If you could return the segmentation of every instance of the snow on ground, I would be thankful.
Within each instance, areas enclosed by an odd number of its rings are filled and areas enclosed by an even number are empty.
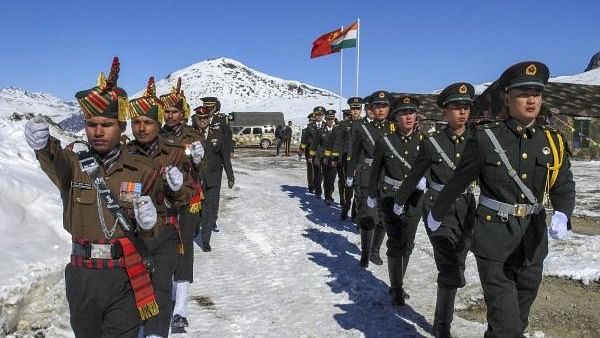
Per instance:
[[[218,233],[214,233],[213,252],[207,254],[196,249],[195,280],[189,302],[191,324],[189,337],[351,337],[430,336],[435,302],[436,274],[431,247],[422,226],[417,233],[416,244],[406,278],[407,291],[412,295],[406,308],[391,307],[388,292],[389,281],[386,266],[371,266],[366,270],[358,268],[359,237],[354,224],[338,220],[339,204],[328,208],[324,202],[306,194],[304,162],[288,157],[239,157],[234,162],[237,185],[233,190],[223,189]],[[9,146],[0,147],[0,218],[0,252],[3,258],[0,262],[0,333],[17,331],[19,335],[33,336],[40,327],[47,337],[72,337],[69,326],[62,268],[68,257],[69,239],[61,224],[61,204],[56,189],[39,169],[32,152],[22,138],[22,121],[0,120],[0,144]],[[545,265],[545,274],[569,277],[587,282],[600,279],[600,236],[572,235],[566,242],[550,241],[550,253]],[[593,188],[600,162],[573,162],[573,168],[577,182],[577,212],[600,212]],[[471,254],[467,262],[467,286],[458,292],[457,307],[462,308],[482,298],[474,260]],[[485,326],[456,317],[453,331],[461,337],[481,336]]]

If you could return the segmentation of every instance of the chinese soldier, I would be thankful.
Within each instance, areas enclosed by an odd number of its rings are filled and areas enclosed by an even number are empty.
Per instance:
[[[424,215],[428,213],[429,209],[438,198],[439,193],[454,174],[456,167],[461,161],[466,142],[472,132],[466,128],[474,96],[474,87],[468,83],[460,82],[448,86],[438,95],[437,104],[442,110],[448,125],[446,129],[436,132],[423,141],[417,158],[396,194],[395,212],[400,215],[404,214],[405,206],[412,193],[427,173],[427,189],[423,202]],[[470,246],[472,223],[475,213],[475,201],[471,185],[454,202],[446,207],[449,211],[442,220],[441,225],[436,231],[432,231],[425,220],[426,229],[433,249],[438,275],[437,281],[438,287],[433,332],[436,337],[450,337],[450,331],[454,310],[454,301],[457,288],[465,286],[464,270],[466,256]]]
[[[339,157],[339,153],[334,148],[334,136],[333,131],[335,126],[336,114],[336,110],[328,110],[325,115],[325,124],[318,132],[316,136],[317,138],[312,145],[312,149],[316,152],[315,158],[315,162],[319,163],[320,161],[323,175],[323,186],[325,201],[330,205],[333,201],[332,193],[333,195],[337,164]]]
[[[488,328],[485,337],[520,337],[527,328],[530,308],[537,294],[542,277],[543,261],[548,252],[547,234],[556,239],[563,239],[567,234],[569,222],[574,206],[575,188],[565,141],[560,133],[547,127],[539,126],[536,122],[542,103],[542,94],[549,75],[548,67],[541,62],[530,61],[516,64],[507,69],[497,82],[503,92],[507,118],[502,122],[495,122],[476,127],[464,150],[464,155],[453,176],[440,193],[428,216],[427,223],[430,231],[436,232],[456,199],[461,195],[473,180],[478,179],[481,192],[474,222],[471,250],[475,255],[487,308]],[[543,201],[548,196],[553,208],[549,231],[546,225],[546,213]]]
[[[201,106],[194,109],[194,120],[197,121],[197,126],[204,152],[204,157],[200,164],[200,171],[206,187],[201,219],[201,238],[203,251],[208,252],[212,250],[210,244],[212,230],[216,225],[219,203],[221,178],[223,169],[225,170],[228,182],[228,188],[233,189],[235,182],[234,175],[231,163],[228,141],[225,137],[223,133],[218,130],[209,127],[210,119],[211,114],[206,107]]]
[[[316,198],[321,198],[323,191],[322,186],[323,180],[322,163],[318,161],[316,145],[318,141],[321,130],[324,126],[323,119],[325,112],[325,108],[321,106],[318,106],[313,109],[313,117],[314,121],[310,123],[307,127],[305,144],[308,151],[307,159],[312,167],[314,193]]]
[[[159,96],[164,108],[164,125],[160,131],[161,135],[168,139],[175,139],[186,148],[185,155],[190,161],[185,161],[183,169],[187,179],[183,182],[187,190],[192,192],[191,196],[186,194],[187,202],[179,207],[179,222],[184,255],[179,255],[173,277],[175,292],[175,305],[173,310],[172,333],[183,332],[189,324],[187,317],[187,300],[189,287],[193,280],[194,249],[193,242],[196,229],[200,226],[201,218],[201,207],[204,197],[204,188],[199,166],[204,154],[200,136],[195,129],[188,126],[185,122],[191,113],[181,86],[181,79],[178,79],[177,86],[172,89],[170,93]]]
[[[309,150],[307,146],[308,140],[308,128],[314,120],[314,113],[310,113],[307,117],[308,119],[308,123],[306,127],[302,129],[301,134],[301,140],[298,151],[298,156],[299,160],[304,154],[305,158],[307,171],[307,188],[309,193],[314,193],[314,174],[312,164],[312,160],[309,156]]]
[[[61,148],[59,140],[49,135],[48,123],[31,119],[25,126],[25,136],[29,145],[33,148],[43,170],[60,191],[64,207],[63,226],[73,237],[71,261],[65,268],[66,297],[69,305],[71,327],[76,337],[137,337],[140,323],[158,314],[158,307],[148,270],[152,268],[149,259],[148,250],[140,238],[153,238],[162,231],[165,212],[163,201],[163,181],[155,164],[144,157],[129,154],[120,142],[120,137],[125,128],[127,113],[127,95],[117,84],[119,61],[115,57],[108,79],[101,74],[96,87],[75,93],[85,118],[85,130],[88,142],[76,142],[65,149]]]
[[[338,175],[338,186],[340,198],[341,212],[340,219],[346,220],[352,204],[353,195],[353,191],[352,187],[347,187],[345,184],[347,178],[349,158],[351,157],[351,149],[352,141],[351,136],[352,124],[360,119],[360,115],[362,111],[363,100],[359,97],[352,97],[347,101],[350,108],[349,114],[345,114],[343,120],[335,127],[335,146],[336,150],[339,154]]]
[[[394,123],[392,129],[381,137],[376,143],[373,164],[369,181],[369,187],[367,203],[370,208],[378,207],[374,212],[378,213],[376,230],[371,251],[371,261],[378,265],[383,264],[379,252],[386,230],[388,234],[387,251],[392,300],[395,305],[404,305],[405,300],[408,296],[403,287],[403,281],[411,254],[414,247],[414,239],[418,223],[421,217],[420,201],[424,187],[414,188],[410,190],[406,214],[401,217],[394,213],[393,208],[395,194],[399,189],[416,159],[423,136],[415,131],[416,121],[416,115],[420,103],[414,96],[404,95],[396,99],[391,119]]]
[[[377,243],[381,244],[385,235],[385,228],[375,228],[379,222],[376,214],[367,204],[368,190],[376,143],[382,136],[395,130],[394,125],[387,120],[392,100],[391,95],[385,91],[379,91],[372,94],[371,102],[374,118],[370,123],[365,119],[352,125],[352,146],[351,159],[348,168],[348,176],[345,183],[349,187],[356,185],[355,192],[357,203],[357,220],[361,235],[361,257],[359,263],[361,267],[367,267],[374,244],[378,253]],[[382,263],[377,261],[378,265]]]

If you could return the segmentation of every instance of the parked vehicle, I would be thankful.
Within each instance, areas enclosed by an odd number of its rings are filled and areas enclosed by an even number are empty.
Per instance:
[[[231,126],[235,147],[245,147],[257,146],[263,149],[267,149],[276,143],[275,128],[277,127],[273,125],[268,125],[264,126]]]

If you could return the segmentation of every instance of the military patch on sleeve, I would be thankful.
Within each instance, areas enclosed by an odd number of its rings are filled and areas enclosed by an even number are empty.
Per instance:
[[[141,196],[142,190],[142,183],[132,182],[121,182],[119,199],[122,201],[131,203],[135,200]]]

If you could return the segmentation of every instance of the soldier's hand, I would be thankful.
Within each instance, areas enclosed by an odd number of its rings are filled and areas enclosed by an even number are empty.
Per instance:
[[[419,181],[416,187],[416,189],[420,190],[421,191],[426,191],[427,188],[426,181],[425,177],[422,177]]]
[[[140,227],[144,230],[151,230],[155,226],[157,219],[157,212],[155,207],[150,197],[151,196],[142,196],[133,202],[134,208],[134,214],[137,222]]]
[[[169,186],[172,191],[178,191],[180,190],[182,185],[183,185],[183,174],[178,168],[173,166],[169,166],[167,169],[165,176],[167,182]]]
[[[337,162],[333,160],[331,161],[330,162],[330,166],[332,167],[336,167],[337,166]]]
[[[47,122],[42,118],[37,117],[28,121],[25,125],[24,134],[27,142],[30,147],[34,150],[40,150],[46,147],[49,137],[49,126]]]
[[[234,187],[235,183],[235,179],[233,178],[231,179],[229,179],[228,182],[228,188],[231,189]]]
[[[202,160],[204,158],[205,152],[204,147],[203,147],[201,142],[200,141],[196,141],[191,144],[191,152],[192,160],[194,164],[199,164]]]
[[[568,232],[567,225],[568,221],[567,216],[563,213],[559,211],[554,211],[551,221],[551,225],[549,229],[549,233],[552,238],[556,240],[562,240],[566,238]]]
[[[329,158],[324,158],[323,161],[323,163],[326,167],[329,163]]]
[[[353,178],[352,176],[348,176],[346,180],[346,186],[348,187],[352,187],[353,183]]]
[[[401,216],[404,212],[404,206],[396,203],[394,203],[393,210],[394,214],[398,216]]]
[[[434,232],[440,227],[441,223],[433,218],[431,211],[428,213],[427,220],[427,227],[433,232]]]
[[[368,207],[372,209],[376,207],[377,202],[376,198],[372,197],[367,197],[367,203]]]

